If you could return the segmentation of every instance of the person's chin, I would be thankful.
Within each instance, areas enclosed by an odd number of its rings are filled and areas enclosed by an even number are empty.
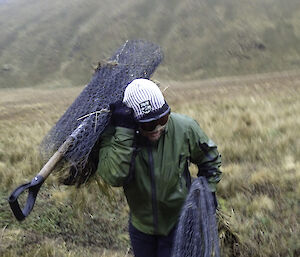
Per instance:
[[[147,137],[151,142],[153,142],[157,141],[160,137],[162,133],[161,131],[156,131],[158,132],[150,133],[148,134]]]

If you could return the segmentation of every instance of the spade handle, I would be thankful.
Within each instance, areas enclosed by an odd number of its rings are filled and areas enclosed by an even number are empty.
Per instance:
[[[40,188],[46,179],[51,173],[54,169],[57,164],[63,157],[66,152],[70,147],[74,140],[74,137],[70,136],[59,148],[48,161],[43,167],[37,175],[33,178],[31,182],[21,185],[14,190],[9,197],[8,200],[13,213],[17,220],[21,221],[25,219],[29,214],[33,208],[34,204],[35,204],[36,198]],[[22,210],[18,201],[18,197],[28,188],[28,194],[26,204]]]

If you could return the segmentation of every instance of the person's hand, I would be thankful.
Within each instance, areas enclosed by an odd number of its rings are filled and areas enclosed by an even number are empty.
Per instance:
[[[134,129],[138,126],[137,125],[134,119],[133,113],[133,109],[126,106],[122,101],[119,101],[112,104],[110,104],[110,110],[112,114],[111,119],[112,124],[115,126],[123,127],[127,128]]]

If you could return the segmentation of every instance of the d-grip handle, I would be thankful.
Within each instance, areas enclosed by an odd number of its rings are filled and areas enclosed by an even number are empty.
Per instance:
[[[32,180],[31,182],[22,185],[16,188],[12,193],[8,199],[8,201],[15,217],[20,221],[24,220],[32,210],[36,200],[36,198],[40,188],[46,179],[54,169],[57,163],[63,158],[64,154],[69,148],[74,140],[74,136],[71,135],[60,147],[49,160],[40,171]],[[27,202],[22,210],[18,202],[18,197],[28,188],[28,193]],[[83,126],[79,126],[78,129],[82,127]]]
[[[33,178],[31,182],[22,185],[16,188],[11,194],[8,200],[9,203],[14,215],[15,216],[17,220],[21,221],[25,219],[29,214],[33,208],[33,207],[35,203],[38,192],[40,188],[44,182],[45,181],[43,177],[39,175],[37,175],[37,176]],[[18,201],[18,197],[27,189],[28,189],[28,195],[26,203],[23,209],[21,209],[21,208]]]

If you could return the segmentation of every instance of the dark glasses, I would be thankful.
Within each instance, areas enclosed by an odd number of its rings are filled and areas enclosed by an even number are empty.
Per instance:
[[[156,120],[148,122],[142,123],[140,121],[139,125],[142,130],[147,131],[152,131],[158,126],[156,125],[160,125],[162,126],[166,124],[168,120],[169,114],[168,114]]]

